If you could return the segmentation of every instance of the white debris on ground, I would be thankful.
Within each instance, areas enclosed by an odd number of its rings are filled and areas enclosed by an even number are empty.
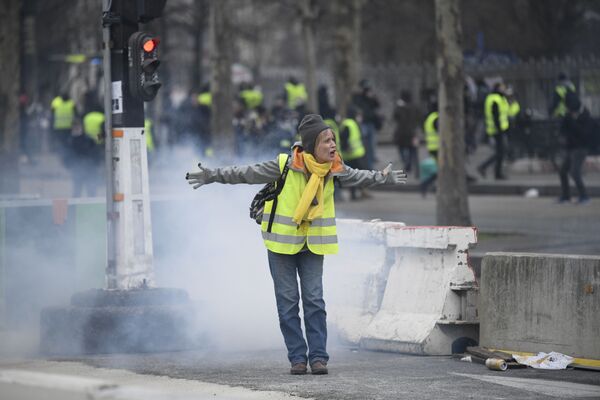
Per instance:
[[[529,356],[521,356],[514,354],[511,356],[520,364],[526,365],[538,369],[549,369],[554,370],[565,369],[569,364],[573,362],[574,358],[560,353],[554,352],[546,353],[540,351],[537,355]]]

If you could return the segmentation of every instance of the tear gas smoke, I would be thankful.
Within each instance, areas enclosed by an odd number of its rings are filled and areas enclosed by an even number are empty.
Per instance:
[[[280,348],[285,358],[284,342],[279,329],[274,293],[265,249],[258,226],[248,216],[249,203],[261,185],[231,185],[211,184],[193,191],[184,178],[187,171],[192,171],[200,160],[189,148],[175,148],[152,161],[150,169],[155,280],[157,286],[180,288],[187,291],[196,308],[191,336],[202,337],[201,345],[216,350],[230,351]],[[92,288],[104,288],[105,249],[106,237],[103,198],[70,200],[63,225],[57,225],[53,219],[51,200],[40,200],[5,212],[7,228],[4,262],[5,333],[13,339],[4,341],[0,353],[34,353],[37,349],[40,310],[45,307],[58,305],[67,306],[72,294]],[[350,264],[362,261],[360,247],[342,243],[340,255],[326,257],[324,277],[325,293],[330,322],[341,319],[339,304],[355,304],[358,309],[365,296],[363,286],[365,278],[380,266],[371,264],[358,273]],[[336,341],[335,328],[330,324],[329,346]],[[218,160],[202,161],[209,167],[226,165]],[[87,224],[87,236],[81,237],[79,226]],[[354,261],[343,255],[352,247]],[[63,180],[57,179],[62,188],[69,186]],[[273,154],[261,160],[277,157]]]

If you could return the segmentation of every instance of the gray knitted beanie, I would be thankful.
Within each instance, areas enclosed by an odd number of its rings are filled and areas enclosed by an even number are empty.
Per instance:
[[[323,120],[321,116],[316,114],[306,114],[301,121],[298,127],[298,132],[301,137],[302,144],[303,150],[312,155],[314,152],[317,136],[323,131],[330,128]]]

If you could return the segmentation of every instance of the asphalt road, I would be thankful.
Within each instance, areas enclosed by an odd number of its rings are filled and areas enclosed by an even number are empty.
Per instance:
[[[268,349],[250,352],[214,352],[210,350],[162,354],[93,356],[56,362],[27,361],[16,364],[0,363],[0,399],[10,392],[33,393],[41,387],[46,387],[50,393],[64,391],[81,393],[87,389],[88,398],[171,399],[206,398],[229,399],[285,399],[297,397],[327,400],[414,399],[497,399],[600,398],[600,373],[578,370],[547,371],[530,369],[517,369],[501,372],[489,370],[483,365],[459,361],[450,357],[427,357],[365,351],[344,347],[331,348],[330,374],[325,376],[290,376],[283,349]],[[15,387],[14,368],[29,371],[30,375],[24,374],[19,384]],[[40,372],[53,374],[50,379],[31,374]],[[180,387],[182,382],[190,383],[185,391]],[[59,385],[55,382],[70,383],[71,388]],[[13,385],[6,385],[7,378],[13,377]],[[40,397],[9,397],[14,398],[32,399]],[[233,391],[231,387],[250,389]],[[76,399],[85,397],[62,397]],[[83,382],[73,379],[78,376]]]
[[[319,399],[363,400],[368,399],[459,399],[471,397],[478,398],[504,398],[539,399],[556,394],[567,397],[573,394],[590,394],[577,391],[577,388],[593,391],[592,395],[600,397],[600,373],[584,371],[538,371],[531,369],[510,370],[504,373],[492,372],[481,365],[457,361],[449,357],[424,357],[365,351],[348,348],[335,348],[331,350],[330,376],[289,376],[287,360],[282,359],[285,353],[279,350],[244,353],[202,352],[156,356],[120,357],[95,357],[84,360],[88,364],[100,367],[125,367],[137,372],[165,375],[173,377],[244,387],[259,390],[277,391],[304,397]],[[532,391],[510,385],[506,378],[545,379],[547,385],[536,386],[537,381],[529,381]],[[579,387],[580,384],[598,385],[594,388]],[[494,379],[496,384],[490,385],[486,378]],[[548,380],[562,383],[553,387]]]

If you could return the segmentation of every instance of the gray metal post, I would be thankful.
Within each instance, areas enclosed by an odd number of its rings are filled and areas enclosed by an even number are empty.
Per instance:
[[[103,0],[103,57],[104,79],[104,102],[105,124],[105,166],[106,188],[106,207],[107,229],[107,272],[115,269],[116,259],[115,248],[114,221],[115,217],[113,198],[112,144],[112,92],[111,69],[111,52],[110,29],[110,23],[107,19],[110,12],[111,0]],[[117,286],[115,282],[107,279],[106,284],[106,289],[113,289]]]

